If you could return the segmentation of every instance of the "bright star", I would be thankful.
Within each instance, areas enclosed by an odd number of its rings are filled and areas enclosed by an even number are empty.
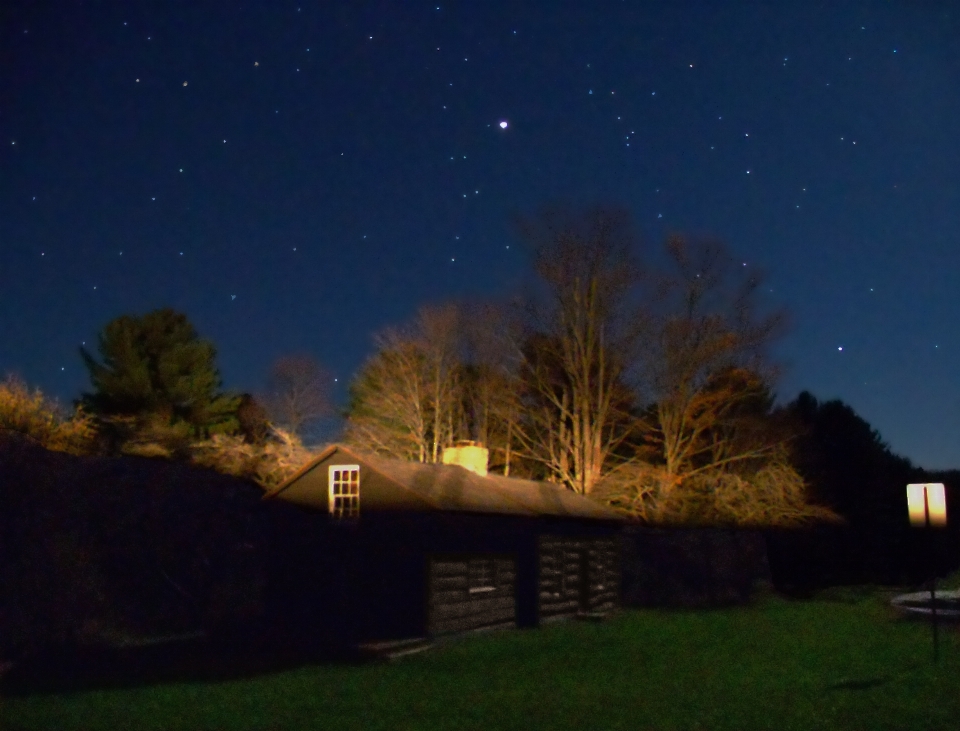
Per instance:
[[[504,120],[499,123],[500,128],[503,129],[507,129],[509,125],[508,126],[508,121]]]

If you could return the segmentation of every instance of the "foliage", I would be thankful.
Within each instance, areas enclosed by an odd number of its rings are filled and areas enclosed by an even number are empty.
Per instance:
[[[237,418],[239,426],[239,432],[248,443],[259,443],[267,439],[270,432],[271,426],[268,413],[258,399],[250,394],[241,394],[237,412]]]
[[[39,389],[31,389],[20,379],[14,376],[8,376],[0,385],[0,431],[7,430],[24,434],[48,449],[76,454],[85,454],[93,450],[95,431],[92,419],[82,408],[77,408],[73,414],[66,418],[56,403],[47,399]]]
[[[660,524],[764,526],[789,526],[817,522],[836,522],[841,519],[832,511],[811,502],[807,485],[782,452],[775,459],[765,460],[752,471],[721,469],[701,471],[682,479],[670,474],[665,468],[640,461],[626,463],[611,471],[596,489],[595,497],[626,513],[647,523]]]
[[[241,436],[220,434],[213,435],[210,439],[195,443],[191,447],[191,459],[194,464],[213,469],[224,474],[251,479],[266,489],[276,486],[285,480],[311,459],[313,453],[304,447],[298,437],[277,427],[271,427],[269,433],[264,439],[252,443]]]
[[[838,400],[820,402],[808,392],[803,392],[785,408],[785,413],[795,421],[799,435],[794,445],[794,456],[800,470],[814,486],[818,497],[855,522],[873,522],[891,525],[905,525],[904,487],[919,471],[906,459],[894,455],[879,433],[874,429],[848,405]]]
[[[221,382],[215,363],[216,350],[212,344],[199,338],[186,316],[164,308],[141,316],[121,316],[108,323],[100,334],[98,348],[101,358],[99,362],[83,348],[81,354],[90,374],[94,392],[83,394],[81,403],[97,420],[111,447],[134,453],[172,454],[184,451],[191,440],[236,430],[239,398],[220,392]]]

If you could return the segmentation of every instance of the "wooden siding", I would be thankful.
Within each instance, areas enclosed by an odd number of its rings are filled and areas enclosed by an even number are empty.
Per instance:
[[[516,562],[513,557],[477,554],[431,558],[429,571],[428,632],[433,635],[487,628],[516,626]]]
[[[619,594],[619,575],[618,546],[615,539],[544,535],[539,538],[539,617],[541,622],[549,622],[583,613],[606,612],[617,607]]]

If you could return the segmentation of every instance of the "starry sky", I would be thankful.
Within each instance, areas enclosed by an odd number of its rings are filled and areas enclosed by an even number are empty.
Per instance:
[[[234,2],[6,2],[0,12],[0,372],[14,372],[68,403],[89,383],[78,353],[112,317],[168,306],[181,310],[218,348],[225,388],[259,390],[275,356],[309,352],[333,369],[341,389],[371,350],[373,331],[408,319],[421,304],[522,294],[530,271],[510,219],[550,203],[623,205],[632,210],[648,251],[656,251],[668,231],[716,235],[747,265],[767,272],[765,298],[791,312],[792,327],[775,349],[784,373],[776,388],[783,401],[808,388],[820,399],[842,398],[874,426],[895,451],[928,468],[960,468],[960,144],[960,12],[952,2],[633,2],[557,0]]]

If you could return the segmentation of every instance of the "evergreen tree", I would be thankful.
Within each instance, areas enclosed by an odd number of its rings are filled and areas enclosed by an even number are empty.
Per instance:
[[[108,323],[99,336],[100,362],[81,347],[81,355],[90,373],[94,392],[82,394],[81,404],[97,417],[105,434],[111,439],[114,447],[134,443],[152,443],[160,446],[159,452],[170,453],[193,439],[203,439],[215,433],[233,432],[237,429],[238,397],[220,392],[221,380],[215,364],[216,351],[211,343],[200,338],[186,316],[168,308],[138,316],[121,316]]]

